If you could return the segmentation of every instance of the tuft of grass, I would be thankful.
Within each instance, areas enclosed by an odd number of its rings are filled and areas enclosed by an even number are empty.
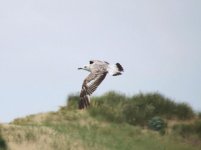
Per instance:
[[[123,108],[126,102],[126,96],[122,94],[116,93],[112,91],[113,92],[109,92],[100,97],[93,97],[93,99],[91,102],[91,107],[89,110],[90,115],[91,115],[94,117],[104,119],[108,121],[120,123],[125,121],[124,119],[123,112]]]
[[[67,109],[66,108],[69,110],[73,110],[78,108],[78,103],[80,99],[78,92],[77,94],[70,94],[68,97],[66,103],[67,101],[66,107],[63,107],[63,109]]]
[[[195,135],[201,139],[201,120],[197,120],[199,121],[196,121],[190,124],[180,124],[173,126],[173,131],[174,129],[175,133],[180,135],[185,138],[187,138],[191,137]]]

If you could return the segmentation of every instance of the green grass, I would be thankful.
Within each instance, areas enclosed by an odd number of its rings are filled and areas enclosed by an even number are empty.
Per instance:
[[[84,149],[91,149],[120,150],[124,149],[125,150],[144,150],[148,149],[153,150],[163,150],[161,149],[168,150],[184,150],[197,149],[192,146],[182,143],[178,143],[173,140],[170,140],[169,136],[165,137],[161,137],[161,136],[157,134],[152,132],[142,133],[140,128],[128,125],[129,124],[114,124],[112,123],[106,127],[102,127],[98,125],[82,126],[73,124],[69,125],[64,125],[66,124],[51,126],[51,127],[60,133],[65,135],[68,134],[71,138],[75,140],[79,139],[82,143],[82,147],[84,147]]]
[[[104,121],[99,119],[97,120],[90,116],[90,114],[86,111],[78,112],[80,111],[63,111],[63,116],[64,114],[65,118],[62,122],[57,122],[58,117],[57,119],[54,115],[51,120],[49,120],[41,126],[34,125],[38,128],[44,126],[54,131],[55,134],[51,135],[47,135],[55,140],[50,144],[52,149],[59,150],[70,149],[74,148],[75,149],[82,149],[97,150],[101,149],[106,150],[131,150],[129,149],[136,150],[144,150],[148,149],[153,150],[192,150],[200,149],[193,146],[187,143],[186,144],[170,135],[162,136],[156,132],[155,132],[125,123],[115,123]],[[57,116],[61,115],[59,112]],[[72,116],[71,118],[68,116]]]
[[[31,115],[24,118],[15,119],[9,126],[3,126],[2,135],[4,141],[10,149],[19,150],[24,148],[35,150],[132,150],[193,150],[197,150],[201,149],[200,136],[196,136],[200,129],[200,122],[190,125],[187,122],[187,127],[180,127],[182,121],[192,121],[195,115],[191,108],[185,104],[181,105],[159,94],[140,94],[132,97],[128,97],[124,95],[113,92],[109,92],[102,96],[93,98],[91,108],[84,110],[77,110],[77,102],[80,98],[76,95],[70,95],[69,98],[68,105],[62,107],[56,112],[52,112],[44,114]],[[157,115],[167,123],[167,128],[165,123],[166,134],[161,134],[148,128],[148,122],[151,119],[158,124],[157,120],[152,119]],[[187,128],[192,129],[196,128],[191,132],[186,132],[186,134],[191,134],[190,138],[185,138],[180,134]],[[168,119],[172,117],[176,119],[177,125],[172,127],[168,125]],[[174,108],[171,113],[167,110],[159,109],[156,107],[170,108]],[[172,112],[186,112],[186,114],[181,117]],[[196,141],[196,147],[194,145]]]

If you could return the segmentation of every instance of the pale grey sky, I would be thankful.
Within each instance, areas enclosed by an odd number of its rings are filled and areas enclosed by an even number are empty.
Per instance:
[[[91,59],[96,59],[105,60],[111,63],[119,62],[125,67],[125,72],[122,76],[116,77],[110,77],[109,75],[93,95],[99,95],[110,90],[115,90],[130,95],[136,94],[140,92],[152,92],[157,91],[179,102],[187,102],[196,110],[201,111],[201,20],[201,0],[88,0],[8,0],[6,1],[0,1],[0,122],[8,122],[15,118],[35,113],[57,110],[59,106],[64,105],[68,94],[77,92],[80,90],[83,79],[87,76],[87,72],[78,71],[77,67],[84,65]]]

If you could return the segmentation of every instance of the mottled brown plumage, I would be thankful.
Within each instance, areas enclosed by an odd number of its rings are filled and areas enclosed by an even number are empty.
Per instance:
[[[112,66],[108,63],[104,61],[95,60],[91,60],[88,65],[84,66],[84,68],[79,68],[77,69],[82,69],[91,72],[84,80],[82,86],[82,88],[80,94],[79,109],[83,109],[88,107],[89,105],[90,107],[90,96],[97,88],[105,78],[108,72],[113,76],[120,75],[123,70],[123,68],[118,62],[116,65]]]

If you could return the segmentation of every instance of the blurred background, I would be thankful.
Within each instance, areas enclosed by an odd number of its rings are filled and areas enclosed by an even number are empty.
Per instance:
[[[136,0],[113,0],[109,1],[105,0],[97,1],[99,0],[56,0],[20,0],[16,1],[12,0],[0,1],[0,93],[0,122],[8,122],[17,117],[21,117],[30,114],[57,110],[60,106],[64,105],[69,94],[79,92],[84,78],[89,74],[83,71],[78,71],[77,68],[87,64],[90,59],[97,59],[104,60],[112,64],[117,62],[121,63],[125,70],[123,76],[113,77],[108,76],[93,95],[100,95],[108,91],[113,90],[124,93],[129,96],[141,92],[145,93],[150,92],[159,92],[173,99],[178,102],[185,102],[189,104],[197,111],[201,111],[201,60],[201,1],[197,0],[173,0],[165,1],[155,0],[151,1],[147,0],[140,1]]]

